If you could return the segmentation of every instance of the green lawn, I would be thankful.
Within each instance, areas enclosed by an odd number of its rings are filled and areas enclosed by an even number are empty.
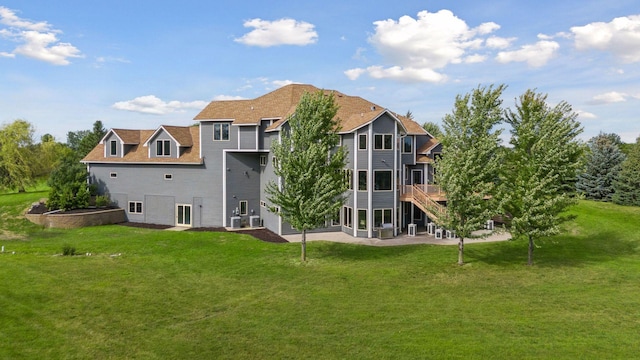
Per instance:
[[[309,358],[318,359],[395,359],[447,358],[472,359],[637,359],[640,349],[640,209],[585,201],[571,211],[578,216],[563,235],[537,242],[534,267],[525,266],[527,251],[525,241],[466,245],[465,267],[456,266],[457,248],[425,245],[381,248],[323,242],[308,243],[309,263],[299,263],[299,244],[267,244],[247,236],[225,233],[174,232],[107,226],[70,230],[44,230],[19,218],[19,211],[46,194],[0,195],[0,230],[5,253],[0,255],[0,358],[65,359],[143,358],[198,359],[230,358],[263,359]],[[76,248],[83,256],[59,256],[65,243]]]

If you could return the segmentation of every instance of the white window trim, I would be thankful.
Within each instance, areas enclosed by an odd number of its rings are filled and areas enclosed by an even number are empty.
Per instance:
[[[249,210],[248,209],[248,201],[246,200],[240,200],[239,203],[238,207],[239,209],[239,214],[240,216],[244,216],[248,215]],[[243,207],[242,205],[244,202],[244,213],[243,211]]]
[[[357,147],[359,151],[366,151],[367,149],[368,142],[367,135],[366,133],[362,133],[357,135]],[[364,137],[364,148],[361,148],[361,143],[360,139],[363,135]]]
[[[348,206],[343,206],[343,219],[342,223],[344,227],[351,229],[353,228],[353,208]],[[347,221],[349,218],[349,216],[345,216],[344,215],[344,211],[346,211],[348,215],[348,213],[351,213],[351,224],[348,224]]]
[[[231,124],[229,123],[214,123],[213,128],[213,133],[212,135],[213,141],[230,141],[231,135]],[[220,127],[219,131],[220,135],[220,139],[216,139],[215,136],[216,132],[216,125],[219,125]],[[225,126],[228,128],[227,131],[227,137],[225,140],[223,137],[223,126]]]
[[[375,221],[376,216],[376,212],[381,212],[382,223],[381,224],[387,223],[386,221],[385,223],[384,211],[387,211],[387,209],[390,213],[390,222],[388,223],[393,223],[393,209],[391,208],[377,208],[372,210],[374,215],[373,218],[374,224],[373,222],[373,226],[376,226]]]
[[[168,181],[172,181],[173,179],[173,174],[164,174],[164,180]]]
[[[115,140],[110,140],[109,145],[109,156],[117,156],[117,141]],[[115,153],[112,152],[112,150],[115,150]],[[115,147],[114,145],[115,143]]]
[[[267,155],[263,154],[261,154],[259,160],[260,166],[266,166],[267,164]]]
[[[110,172],[109,176],[111,177],[109,178],[117,178],[118,175],[117,172]]]
[[[143,214],[144,207],[142,201],[129,201],[128,204],[128,213],[133,214]],[[131,207],[132,203],[134,206],[134,210],[136,211],[131,211]],[[138,210],[138,204],[140,204],[140,210],[138,213],[137,208]]]
[[[381,169],[379,170],[374,170],[373,184],[374,186],[373,191],[378,192],[386,192],[393,191],[394,186],[393,185],[393,171],[391,170],[385,170]],[[391,174],[390,177],[390,189],[386,190],[387,189],[381,190],[379,190],[375,188],[376,183],[375,182],[376,177],[375,177],[378,172],[388,172]]]
[[[403,138],[402,139],[402,154],[409,154],[413,153],[413,152],[415,141],[414,137],[411,135],[407,135]],[[411,148],[409,151],[405,151],[405,145],[404,141],[407,139],[411,139]]]
[[[171,140],[165,139],[157,139],[156,142],[156,156],[159,157],[171,157]],[[162,143],[162,154],[158,154],[158,143]],[[169,154],[165,154],[167,147],[169,150]]]
[[[368,190],[369,189],[368,176],[368,170],[358,170],[357,173],[357,181],[354,181],[354,188],[357,187],[357,191],[361,191],[364,192]],[[366,181],[365,182],[365,189],[360,189],[360,173],[363,172],[364,172]]]
[[[374,134],[374,140],[373,147],[374,145],[374,150],[379,151],[390,151],[394,150],[394,147],[393,134],[387,133],[382,133],[378,134]],[[382,138],[382,148],[379,149],[375,147],[375,138],[379,136],[383,137]],[[385,148],[385,137],[387,136],[391,136],[391,148]]]
[[[369,227],[368,210],[365,208],[361,208],[357,209],[356,219],[357,223],[357,230],[360,231],[367,231]],[[364,211],[365,226],[364,228],[360,228],[360,212],[363,211]]]

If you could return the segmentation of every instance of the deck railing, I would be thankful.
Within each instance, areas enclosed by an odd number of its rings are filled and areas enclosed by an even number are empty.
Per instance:
[[[436,195],[441,196],[445,195],[441,191],[439,186],[431,185],[415,184],[417,185],[410,185],[404,186],[403,192],[410,197],[411,201],[430,217],[435,220],[446,216],[446,207],[442,205],[433,199],[432,196]]]

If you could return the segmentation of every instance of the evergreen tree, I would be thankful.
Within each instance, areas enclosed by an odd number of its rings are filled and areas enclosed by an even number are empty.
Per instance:
[[[509,109],[506,113],[506,122],[512,126],[510,143],[512,147],[507,150],[507,158],[501,174],[501,185],[502,205],[504,212],[510,219],[510,229],[514,238],[523,237],[528,238],[528,264],[533,265],[534,241],[541,237],[559,233],[559,224],[565,219],[560,215],[566,208],[576,202],[575,193],[576,174],[581,165],[580,160],[583,147],[576,139],[582,130],[580,123],[575,120],[577,116],[572,110],[570,105],[563,101],[553,108],[547,105],[546,100],[547,96],[529,90],[519,98],[515,111]]]
[[[622,164],[620,173],[618,175],[618,179],[614,183],[615,192],[613,196],[613,200],[616,204],[625,205],[640,206],[640,137],[638,137],[635,144],[630,149],[629,155]]]
[[[325,94],[322,90],[314,94],[305,93],[296,107],[295,113],[288,118],[288,130],[286,124],[282,127],[280,141],[272,143],[271,152],[278,161],[274,165],[275,174],[280,177],[280,183],[268,182],[266,189],[268,198],[277,208],[273,208],[285,221],[302,233],[301,256],[302,261],[306,261],[306,231],[322,226],[328,218],[333,217],[340,209],[344,200],[346,185],[342,173],[346,159],[346,150],[339,146],[338,122],[335,118],[337,110],[333,94]]]
[[[492,201],[488,196],[494,194],[496,176],[501,162],[499,148],[501,131],[494,128],[504,120],[500,97],[506,86],[502,85],[494,89],[492,86],[488,88],[479,87],[470,94],[456,97],[453,113],[445,116],[443,120],[444,128],[444,135],[441,140],[443,145],[442,158],[436,163],[437,179],[447,196],[447,217],[435,220],[442,226],[455,231],[459,238],[458,265],[464,264],[464,239],[472,237],[472,232],[482,228],[484,223],[495,214]]]
[[[78,161],[77,154],[70,150],[67,150],[57,167],[52,171],[48,180],[48,184],[50,187],[49,197],[47,203],[47,207],[51,210],[58,209],[67,210],[88,207],[90,195],[87,183],[87,171],[86,166]]]
[[[600,133],[599,135],[590,139],[588,144],[589,150],[585,160],[586,164],[585,172],[579,175],[576,186],[579,192],[583,193],[587,199],[605,201],[611,201],[614,190],[613,183],[621,169],[621,165],[625,158],[619,147],[621,143],[620,138],[617,134],[608,134]]]

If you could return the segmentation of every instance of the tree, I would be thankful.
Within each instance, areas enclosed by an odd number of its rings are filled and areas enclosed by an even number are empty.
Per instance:
[[[616,134],[610,134],[600,133],[599,135],[590,139],[588,143],[589,151],[585,158],[586,166],[583,173],[578,176],[578,181],[576,185],[578,191],[584,194],[587,199],[605,201],[611,201],[614,190],[613,184],[621,169],[621,165],[625,158],[619,147],[621,143],[620,137]]]
[[[438,139],[440,139],[443,137],[443,133],[438,124],[437,124],[433,122],[425,122],[422,126],[425,131],[426,131],[433,136]]]
[[[51,172],[57,165],[60,160],[66,153],[69,150],[67,146],[54,140],[56,139],[50,134],[46,134],[41,137],[40,143],[35,146],[36,157],[34,173],[35,177],[40,177],[49,176]]]
[[[506,86],[501,85],[497,87],[479,87],[464,96],[457,95],[452,114],[446,115],[443,120],[444,134],[441,140],[443,145],[442,158],[436,162],[437,178],[447,198],[447,215],[442,219],[437,219],[438,224],[454,231],[459,238],[458,249],[458,265],[464,265],[464,239],[472,237],[472,232],[482,228],[484,223],[495,214],[491,207],[492,200],[487,197],[494,193],[496,176],[501,162],[499,149],[501,131],[494,128],[504,119],[500,97]]]
[[[635,144],[630,149],[628,156],[621,166],[621,170],[618,175],[618,179],[614,183],[615,192],[613,196],[613,200],[616,204],[625,205],[640,206],[640,137],[638,137]]]
[[[514,238],[523,237],[528,238],[528,264],[533,265],[534,241],[540,237],[558,234],[560,223],[567,219],[560,215],[566,208],[576,202],[575,193],[576,175],[581,165],[580,158],[584,147],[575,139],[582,131],[580,123],[576,121],[577,114],[573,112],[571,106],[563,101],[551,108],[546,102],[547,96],[528,90],[517,100],[515,111],[509,109],[506,113],[506,122],[512,127],[510,145],[501,177],[502,208],[510,221],[510,229]]]
[[[34,184],[34,163],[35,161],[33,147],[34,142],[33,140],[34,128],[28,121],[18,119],[11,123],[3,125],[0,129],[0,189],[17,190],[21,192],[25,191],[26,187]]]
[[[92,130],[81,130],[67,133],[67,144],[77,155],[80,160],[89,153],[96,146],[106,133],[106,131],[101,121],[98,120],[94,122]]]
[[[266,190],[270,202],[279,208],[272,209],[297,230],[302,232],[301,253],[301,260],[306,262],[306,231],[320,227],[340,210],[346,189],[342,171],[345,166],[346,152],[343,147],[339,147],[339,125],[335,117],[337,110],[333,94],[325,94],[322,90],[314,94],[305,93],[297,106],[295,113],[288,118],[289,130],[284,125],[281,133],[280,142],[274,142],[271,150],[278,163],[273,165],[275,173],[281,180],[279,184],[272,181],[267,184]]]
[[[48,180],[48,184],[50,187],[49,197],[47,203],[47,207],[52,210],[57,209],[68,210],[78,208],[84,208],[88,206],[90,195],[87,183],[87,171],[86,166],[78,161],[77,154],[68,149],[66,153],[62,158],[58,166],[52,171]]]

